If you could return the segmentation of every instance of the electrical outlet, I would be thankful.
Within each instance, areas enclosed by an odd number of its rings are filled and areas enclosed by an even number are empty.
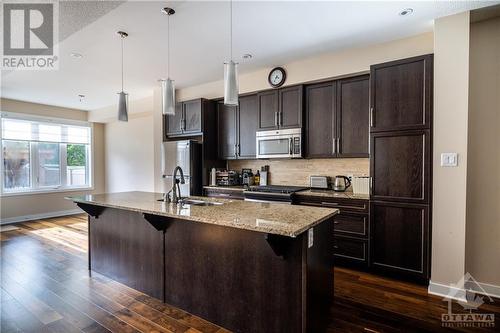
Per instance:
[[[456,153],[442,153],[441,156],[441,166],[444,167],[457,167],[458,163],[458,154]]]

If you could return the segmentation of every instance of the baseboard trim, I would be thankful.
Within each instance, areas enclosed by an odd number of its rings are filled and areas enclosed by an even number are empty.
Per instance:
[[[28,215],[12,217],[3,219],[3,217],[0,221],[0,225],[4,225],[22,222],[33,220],[48,218],[58,217],[63,216],[72,215],[76,214],[83,213],[83,211],[79,209],[71,209],[73,210],[68,210],[44,213]]]
[[[456,300],[462,301],[466,301],[465,292],[464,288],[458,288],[433,282],[431,281],[428,288],[428,293],[433,295],[440,296],[444,298],[447,297]],[[480,294],[495,298],[500,299],[500,286],[477,282],[478,285],[472,284],[470,287],[470,289]],[[452,294],[454,296],[448,296]]]

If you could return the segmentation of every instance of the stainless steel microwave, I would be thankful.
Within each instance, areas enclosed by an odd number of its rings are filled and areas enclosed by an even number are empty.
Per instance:
[[[302,158],[302,132],[300,128],[295,128],[293,129],[288,129],[264,131],[260,131],[256,133],[256,156],[258,159],[281,158]]]

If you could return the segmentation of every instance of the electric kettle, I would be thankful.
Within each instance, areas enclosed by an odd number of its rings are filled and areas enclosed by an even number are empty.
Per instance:
[[[342,192],[346,190],[351,184],[351,182],[348,177],[341,175],[335,177],[333,185],[333,190],[335,191]]]

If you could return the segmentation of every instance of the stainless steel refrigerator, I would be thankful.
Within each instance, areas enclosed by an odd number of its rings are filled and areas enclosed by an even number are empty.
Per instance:
[[[181,196],[185,197],[202,194],[202,167],[201,144],[192,140],[184,140],[182,141],[175,141],[163,142],[162,147],[162,169],[164,192],[168,192],[172,188],[173,182],[173,171],[178,165],[182,168],[185,180],[185,184],[180,184]],[[180,173],[177,173],[177,179],[181,180]]]

